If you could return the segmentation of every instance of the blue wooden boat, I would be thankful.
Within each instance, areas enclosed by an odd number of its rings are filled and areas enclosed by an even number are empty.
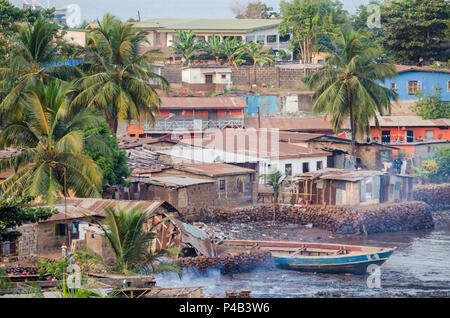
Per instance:
[[[223,244],[227,246],[244,247],[251,247],[270,251],[276,265],[283,268],[305,271],[333,273],[343,273],[366,274],[368,266],[372,264],[379,265],[383,264],[392,254],[396,248],[390,248],[322,243],[290,242],[260,241],[224,241]]]

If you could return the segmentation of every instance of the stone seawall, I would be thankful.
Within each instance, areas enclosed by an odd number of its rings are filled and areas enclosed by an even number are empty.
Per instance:
[[[434,225],[430,206],[423,202],[414,201],[401,203],[369,205],[357,208],[348,206],[335,206],[281,207],[277,208],[275,215],[276,222],[298,224],[312,224],[316,227],[342,234],[364,234],[433,228]],[[184,222],[227,223],[239,223],[260,222],[273,220],[273,210],[271,206],[256,206],[243,209],[194,209],[183,213]]]
[[[441,210],[450,209],[450,184],[446,183],[447,184],[425,185],[420,185],[415,187],[413,192],[413,196],[414,200],[426,202],[433,210]]]

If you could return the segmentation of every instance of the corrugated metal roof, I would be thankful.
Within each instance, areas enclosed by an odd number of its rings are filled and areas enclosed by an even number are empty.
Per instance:
[[[314,157],[331,156],[331,153],[321,150],[308,147],[304,147],[279,141],[279,135],[277,130],[266,130],[232,129],[224,129],[221,134],[213,135],[208,138],[203,139],[202,146],[206,148],[221,150],[228,152],[261,158],[275,158],[284,159],[291,158]],[[191,142],[196,145],[195,141]]]
[[[380,127],[413,127],[446,127],[450,126],[450,119],[440,118],[442,119],[423,119],[419,116],[379,116],[378,119]],[[373,127],[375,127],[375,121],[372,119],[369,124]]]
[[[136,182],[140,182],[144,183],[157,185],[165,187],[173,187],[177,188],[195,185],[211,183],[215,183],[215,180],[210,180],[194,178],[181,175],[175,175],[173,176],[158,177],[142,178],[133,178],[132,180]]]
[[[325,130],[334,131],[329,118],[327,119],[323,116],[316,116],[314,117],[299,117],[277,118],[261,118],[261,124],[260,128],[274,129],[278,129],[282,131],[306,131]],[[244,119],[245,127],[258,129],[258,117],[249,117]],[[342,129],[349,129],[350,125],[347,121],[344,121]]]
[[[203,175],[212,177],[232,175],[238,175],[255,173],[255,170],[244,168],[234,165],[223,163],[201,163],[199,164],[185,164],[175,167],[175,169],[188,172],[195,174]]]
[[[241,97],[161,97],[161,104],[160,109],[241,109],[247,107],[245,100]]]
[[[334,169],[328,168],[322,170],[300,174],[293,177],[293,179],[322,179],[335,180],[350,181],[354,182],[370,177],[382,175],[384,174],[384,172],[372,170],[363,170],[341,169]]]
[[[176,219],[172,218],[170,221],[174,224],[181,233],[181,242],[189,244],[197,250],[198,254],[206,256],[214,256],[214,251],[212,243],[207,233],[197,227],[191,225],[180,221]]]
[[[209,19],[195,18],[191,19],[187,18],[177,18],[173,19],[153,19],[142,22],[133,23],[134,26],[140,28],[156,28],[162,31],[182,30],[205,31],[218,31],[243,33],[250,32],[254,30],[258,30],[270,28],[276,28],[280,24],[281,20],[275,19]]]
[[[418,66],[402,65],[396,65],[397,74],[398,73],[399,73],[411,71],[430,72],[439,73],[450,73],[450,69],[446,68],[433,68],[424,66],[420,67]]]
[[[151,144],[162,142],[166,142],[169,143],[176,144],[176,141],[168,141],[164,135],[163,137],[159,138],[147,138],[125,137],[118,137],[118,141],[119,149],[125,149],[138,148],[144,146],[142,145]]]
[[[64,199],[61,200],[58,204],[46,206],[47,207],[58,209],[59,213],[42,222],[47,222],[68,219],[82,218],[88,216],[105,216],[104,211],[105,208],[115,208],[118,206],[122,209],[127,210],[136,207],[141,207],[143,211],[151,214],[163,204],[168,210],[176,211],[176,209],[168,203],[164,201],[138,200],[114,200],[90,198],[66,198],[67,206],[67,212],[65,208]]]
[[[279,133],[279,137],[280,141],[291,142],[300,142],[307,141],[323,136],[327,136],[324,134],[304,133],[298,132],[294,132],[280,131]]]

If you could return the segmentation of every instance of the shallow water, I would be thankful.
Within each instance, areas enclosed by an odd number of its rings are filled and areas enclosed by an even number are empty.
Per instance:
[[[261,268],[257,269],[253,272],[229,275],[221,275],[218,270],[211,270],[202,274],[192,270],[185,270],[183,279],[179,281],[178,276],[170,274],[158,275],[158,286],[204,286],[203,293],[223,297],[226,290],[238,290],[249,289],[253,297],[450,297],[450,220],[436,222],[435,229],[431,230],[376,234],[365,237],[360,236],[328,238],[327,242],[386,247],[396,246],[397,250],[393,254],[381,267],[380,288],[369,288],[367,283],[368,275],[330,274],[319,274],[278,269],[272,270]]]

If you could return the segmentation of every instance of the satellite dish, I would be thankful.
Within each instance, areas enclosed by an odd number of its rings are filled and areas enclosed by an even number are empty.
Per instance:
[[[71,27],[72,28],[80,25],[81,23],[81,9],[79,5],[77,4],[71,4],[66,7],[66,14],[65,18],[67,26]]]

